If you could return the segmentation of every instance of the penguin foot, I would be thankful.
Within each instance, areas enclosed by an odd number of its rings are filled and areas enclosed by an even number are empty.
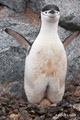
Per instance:
[[[54,103],[50,105],[52,107],[56,107],[57,105],[58,104]]]
[[[39,105],[42,106],[50,106],[51,104],[50,100],[46,99],[42,99]]]

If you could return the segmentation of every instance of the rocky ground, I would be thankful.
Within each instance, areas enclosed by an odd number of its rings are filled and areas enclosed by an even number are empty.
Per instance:
[[[66,89],[64,97],[62,101],[58,104],[57,105],[56,107],[48,106],[42,106],[29,104],[26,99],[22,99],[19,97],[11,96],[11,94],[7,93],[6,94],[2,94],[0,97],[0,120],[80,120],[80,81],[78,79],[74,79],[71,84],[70,86],[70,84],[66,84]]]
[[[31,42],[33,42],[38,34],[40,27],[40,10],[43,5],[44,4],[50,1],[46,0],[40,1],[31,0],[27,8],[27,12],[23,13],[17,13],[14,11],[6,7],[0,6],[0,117],[1,115],[0,120],[29,120],[35,119],[36,120],[65,120],[79,120],[80,118],[79,114],[80,112],[80,35],[76,38],[66,47],[66,51],[68,60],[68,71],[66,79],[66,89],[64,97],[62,102],[55,107],[41,107],[36,105],[32,105],[27,102],[23,87],[24,73],[24,67],[25,59],[27,52],[25,48],[20,45],[17,41],[6,33],[5,33],[4,29],[6,28],[10,28],[16,31],[21,34],[28,40]],[[73,33],[73,31],[80,30],[80,20],[79,7],[80,9],[78,2],[75,3],[75,0],[73,4],[76,6],[77,4],[77,8],[73,7],[71,3],[69,4],[70,1],[68,0],[66,5],[62,0],[61,1],[60,3],[59,0],[56,0],[56,5],[57,3],[60,7],[61,11],[61,16],[59,30],[58,30],[61,41],[64,41],[67,37]],[[38,14],[34,14],[36,13],[36,10]],[[6,0],[3,2],[8,1]],[[33,10],[34,12],[30,11]],[[64,11],[61,10],[64,9]],[[2,5],[1,1],[0,2]],[[16,11],[19,12],[21,11]]]

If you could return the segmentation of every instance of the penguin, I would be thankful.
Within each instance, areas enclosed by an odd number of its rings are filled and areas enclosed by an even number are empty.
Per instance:
[[[78,32],[74,33],[76,35],[72,35],[72,37],[69,37],[67,42],[67,38],[65,41],[63,46],[63,44],[60,39],[58,33],[58,25],[60,17],[60,11],[58,7],[56,5],[52,4],[47,4],[49,5],[44,6],[41,11],[41,28],[39,33],[36,39],[33,44],[32,44],[25,39],[25,38],[14,31],[10,29],[5,29],[6,32],[16,38],[22,45],[26,46],[29,53],[26,58],[25,63],[24,83],[24,87],[25,93],[29,102],[33,104],[47,105],[55,104],[59,103],[62,99],[64,94],[65,88],[65,82],[67,70],[67,58],[65,50],[65,48],[74,37],[78,35]]]
[[[34,43],[33,44],[29,54],[26,59],[25,64],[25,69],[24,82],[24,86],[25,92],[29,102],[31,103],[38,104],[42,103],[43,105],[42,100],[47,99],[53,104],[57,103],[61,101],[63,97],[65,89],[65,81],[67,70],[67,59],[65,50],[63,45],[60,39],[57,31],[58,29],[58,25],[60,16],[60,12],[59,8],[55,5],[53,5],[49,4],[42,8],[41,15],[41,28],[39,33]],[[45,102],[44,103],[45,105]]]

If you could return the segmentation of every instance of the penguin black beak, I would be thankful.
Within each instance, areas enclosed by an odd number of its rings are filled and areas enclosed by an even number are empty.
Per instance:
[[[55,14],[55,11],[54,10],[50,10],[50,12],[48,13]]]

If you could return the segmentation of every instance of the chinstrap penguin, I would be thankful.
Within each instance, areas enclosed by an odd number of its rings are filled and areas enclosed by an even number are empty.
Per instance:
[[[61,101],[64,94],[65,86],[65,80],[67,69],[67,59],[64,47],[59,37],[57,32],[59,19],[60,17],[60,12],[58,7],[54,5],[48,5],[44,7],[41,12],[41,28],[39,33],[34,43],[33,44],[29,54],[26,59],[25,66],[24,84],[24,86],[25,92],[29,102],[31,103],[38,104],[41,102],[41,104],[43,104],[42,101],[43,99],[47,99],[52,103],[57,103]]]
[[[27,46],[27,49],[29,52],[28,56],[26,58],[25,65],[24,84],[24,88],[28,101],[31,103],[43,105],[51,104],[57,103],[61,101],[63,97],[65,89],[65,81],[67,70],[67,59],[65,51],[64,46],[59,38],[57,30],[58,30],[58,24],[60,16],[60,12],[58,7],[56,5],[52,5],[50,4],[43,7],[41,13],[41,28],[39,33],[36,39],[32,45],[32,47],[31,48],[31,43],[27,41],[26,40],[25,38],[14,31],[10,29],[6,29],[5,31],[17,39],[22,45]],[[69,40],[67,44],[66,45],[66,40],[64,43],[66,47],[69,42]],[[78,34],[77,32],[76,35]]]

